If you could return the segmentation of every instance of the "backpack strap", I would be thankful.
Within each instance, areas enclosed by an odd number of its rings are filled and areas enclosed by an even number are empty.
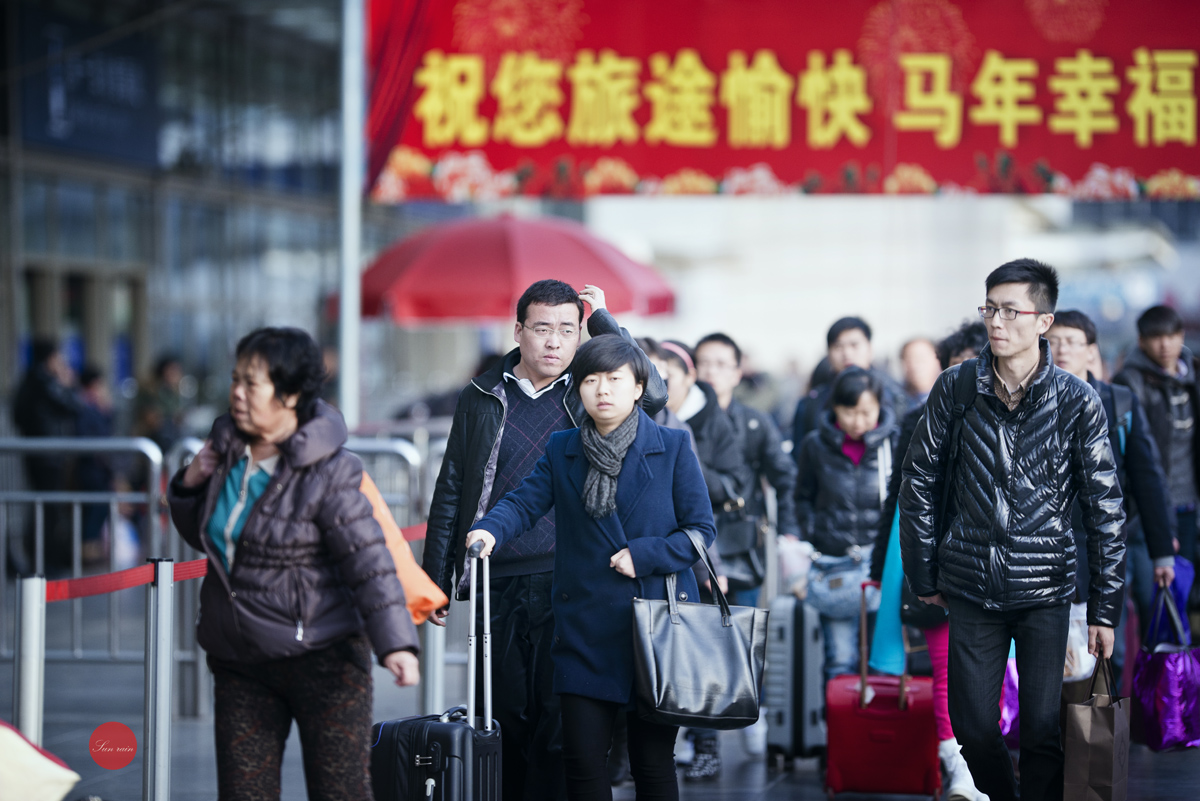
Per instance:
[[[963,362],[955,376],[953,389],[954,401],[951,411],[950,435],[947,442],[942,474],[942,488],[938,505],[938,524],[939,532],[945,530],[947,504],[951,493],[950,483],[953,477],[958,454],[964,418],[967,410],[974,405],[977,394],[977,374],[978,358],[973,358]]]
[[[1132,428],[1133,412],[1133,393],[1131,389],[1123,386],[1109,384],[1109,388],[1112,395],[1113,407],[1112,427],[1116,430],[1120,453],[1123,458],[1126,451],[1126,443]]]

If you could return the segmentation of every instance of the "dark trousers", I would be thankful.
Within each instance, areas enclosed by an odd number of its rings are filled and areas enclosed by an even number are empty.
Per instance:
[[[567,791],[570,801],[612,801],[612,792],[607,765],[617,715],[626,715],[630,769],[635,782],[637,801],[678,801],[679,794],[674,759],[674,745],[678,729],[645,721],[633,711],[626,711],[620,704],[574,695],[562,695],[561,699]]]
[[[501,729],[503,741],[502,762],[504,801],[542,801],[567,798],[562,758],[563,748],[560,700],[553,692],[553,669],[550,652],[554,637],[552,607],[552,572],[536,574],[492,579],[490,591],[492,635],[492,678],[494,694],[493,714]],[[483,710],[482,672],[477,681],[477,709]],[[483,622],[481,603],[477,612],[479,625]]]
[[[1069,604],[1002,612],[988,611],[970,601],[949,597],[950,615],[948,676],[949,710],[952,726],[977,787],[993,801],[1013,801],[1022,797],[1031,801],[1057,801],[1063,797],[1064,770],[1059,715],[1064,662],[1069,622]],[[998,721],[1001,690],[1011,640],[1015,640],[1021,716],[1020,788],[1016,782],[1009,753],[1001,735]]]
[[[372,722],[371,648],[365,636],[357,635],[327,648],[300,656],[253,664],[207,659],[214,678],[215,732],[219,801],[276,801],[280,798],[282,757],[293,719],[297,722],[301,742],[308,798],[312,801],[373,801],[369,772],[370,735]]]

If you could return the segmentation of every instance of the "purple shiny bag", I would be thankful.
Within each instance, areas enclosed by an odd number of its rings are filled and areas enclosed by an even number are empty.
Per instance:
[[[1151,626],[1145,642],[1137,657],[1134,672],[1132,730],[1134,740],[1145,744],[1155,751],[1200,746],[1200,649],[1189,647],[1176,604],[1170,592],[1159,592],[1153,620],[1158,622],[1162,609],[1166,611],[1176,639],[1175,643],[1156,641],[1156,626]]]
[[[1002,687],[1000,727],[1001,733],[1007,746],[1011,749],[1019,748],[1020,729],[1019,708],[1019,678],[1015,658],[1008,658],[1004,679]]]

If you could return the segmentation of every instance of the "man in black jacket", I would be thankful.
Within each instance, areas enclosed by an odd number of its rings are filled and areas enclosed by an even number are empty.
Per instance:
[[[603,291],[589,284],[579,293],[563,282],[545,279],[530,286],[518,301],[514,338],[518,345],[496,367],[473,380],[460,394],[429,513],[423,568],[449,597],[457,588],[460,600],[466,591],[464,571],[466,533],[509,491],[516,488],[532,470],[552,433],[575,427],[587,415],[577,394],[568,393],[569,369],[580,340],[585,300],[594,309],[587,323],[590,335],[618,334],[632,340],[605,310]],[[492,676],[499,689],[493,713],[504,734],[503,765],[503,797],[509,801],[536,801],[565,798],[560,710],[553,691],[550,652],[554,636],[551,598],[555,545],[553,511],[530,530],[493,554],[491,568]],[[665,405],[667,392],[656,372],[643,393],[641,404],[651,417]],[[442,626],[449,609],[439,610],[429,619]]]
[[[1062,798],[1064,777],[1059,708],[1077,551],[1070,521],[1072,504],[1077,496],[1084,512],[1091,580],[1088,601],[1089,651],[1109,658],[1123,598],[1124,510],[1103,407],[1094,388],[1054,366],[1044,336],[1053,323],[1059,285],[1053,268],[1025,258],[1002,266],[988,275],[986,302],[979,310],[988,327],[989,343],[977,359],[946,371],[935,386],[906,457],[900,499],[900,540],[905,573],[913,592],[926,602],[949,607],[949,710],[953,727],[977,787],[994,801]],[[1021,682],[1021,776],[1019,789],[1010,758],[999,730],[997,711],[1009,646],[1014,638]],[[973,402],[956,406],[956,383],[974,380]],[[945,524],[937,518],[941,493],[949,493]],[[960,429],[956,456],[945,452],[956,429]]]
[[[873,354],[871,341],[872,333],[870,326],[863,319],[856,317],[845,317],[836,321],[827,332],[827,356],[830,373],[829,380],[815,385],[797,404],[792,426],[793,458],[797,458],[801,444],[806,434],[819,428],[822,413],[830,409],[828,400],[834,378],[847,367],[857,366],[875,373],[884,384],[884,406],[892,409],[898,424],[909,408],[909,401],[902,388],[883,371],[876,371],[872,365]]]
[[[1114,383],[1130,387],[1145,411],[1151,432],[1158,447],[1172,505],[1175,510],[1180,555],[1196,564],[1200,554],[1197,544],[1197,505],[1200,499],[1200,427],[1195,423],[1200,410],[1200,386],[1196,383],[1200,363],[1184,344],[1183,321],[1175,310],[1166,306],[1154,306],[1138,318],[1138,347],[1128,358],[1124,368],[1114,379]],[[1194,585],[1192,599],[1200,599],[1200,594]]]
[[[1140,619],[1149,622],[1154,584],[1167,587],[1174,578],[1174,556],[1173,535],[1175,523],[1157,446],[1150,434],[1146,416],[1135,395],[1128,388],[1104,383],[1088,370],[1089,347],[1096,343],[1096,325],[1083,313],[1075,309],[1057,313],[1047,337],[1056,366],[1089,383],[1099,394],[1106,413],[1113,453],[1126,504],[1126,586],[1135,599]],[[1086,573],[1086,545],[1081,507],[1076,503],[1072,521],[1079,558],[1076,603],[1085,603],[1089,591]],[[1120,677],[1125,655],[1123,639],[1125,616],[1122,603],[1121,621],[1116,630],[1113,660],[1114,674]]]

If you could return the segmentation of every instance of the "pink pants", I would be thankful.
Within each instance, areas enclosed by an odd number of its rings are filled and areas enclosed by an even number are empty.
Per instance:
[[[933,678],[933,705],[939,741],[954,738],[948,710],[948,647],[949,623],[947,622],[923,630],[932,664]]]

